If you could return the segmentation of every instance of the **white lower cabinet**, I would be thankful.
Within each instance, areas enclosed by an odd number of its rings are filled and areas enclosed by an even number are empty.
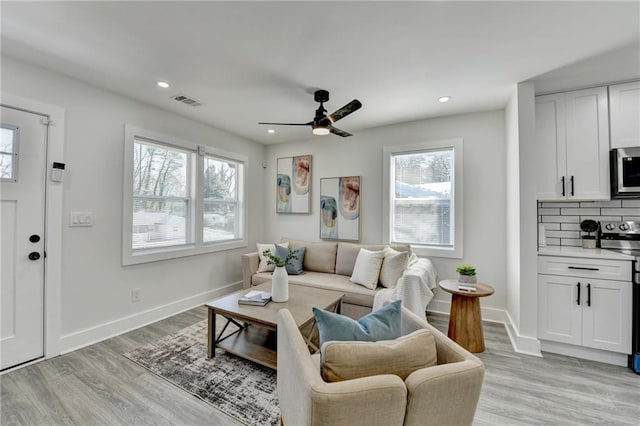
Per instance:
[[[631,353],[632,287],[630,276],[619,277],[627,281],[619,280],[602,279],[586,276],[571,276],[568,271],[567,275],[555,275],[540,273],[538,277],[538,335],[540,339],[608,351],[627,354]],[[571,264],[569,259],[566,269],[582,272],[586,271],[574,268],[587,268],[580,263]],[[588,267],[592,270],[578,275],[598,275],[598,265]],[[629,262],[619,261],[624,264]]]

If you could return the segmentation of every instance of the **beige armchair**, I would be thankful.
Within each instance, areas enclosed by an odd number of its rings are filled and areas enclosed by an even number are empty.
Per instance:
[[[431,331],[435,337],[437,354],[437,365],[415,371],[404,381],[396,375],[379,375],[331,383],[325,382],[320,375],[319,355],[311,355],[289,311],[283,309],[278,312],[278,359],[277,382],[282,424],[287,425],[332,425],[400,426],[455,425],[468,425],[472,424],[481,389],[484,373],[484,365],[479,359],[461,347],[418,316],[403,308],[403,336],[424,327]]]

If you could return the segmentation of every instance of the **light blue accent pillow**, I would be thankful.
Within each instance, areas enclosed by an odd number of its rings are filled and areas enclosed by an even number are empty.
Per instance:
[[[296,255],[297,259],[295,258],[291,259],[289,263],[286,266],[287,273],[290,275],[299,275],[304,273],[303,267],[303,263],[306,247],[300,247],[293,249],[291,249],[292,253]],[[278,245],[276,245],[276,251],[275,255],[283,259],[286,259],[289,249]]]
[[[371,313],[364,316],[357,321],[345,316],[313,307],[313,311],[319,331],[320,345],[328,341],[368,341],[391,340],[395,339],[401,336],[402,325],[401,308],[401,301],[397,300]]]

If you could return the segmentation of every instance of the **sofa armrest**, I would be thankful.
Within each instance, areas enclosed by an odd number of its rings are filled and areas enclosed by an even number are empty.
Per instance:
[[[405,426],[455,425],[472,425],[480,394],[484,375],[484,366],[479,359],[472,357],[463,361],[437,365],[414,371],[405,381],[408,392],[407,410],[405,420]]]
[[[257,272],[260,261],[258,251],[255,252],[241,255],[241,260],[243,283],[243,289],[250,288],[252,284],[251,277]]]
[[[277,354],[278,358],[277,383],[282,423],[286,425],[345,425],[361,424],[372,425],[402,425],[405,414],[407,393],[405,383],[396,375],[380,375],[332,383],[323,382],[319,369],[313,360],[290,312],[282,308],[278,313]]]

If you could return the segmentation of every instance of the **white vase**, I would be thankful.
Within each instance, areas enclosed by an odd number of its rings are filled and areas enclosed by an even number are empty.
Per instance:
[[[275,267],[272,277],[272,300],[275,302],[284,302],[288,300],[288,275],[285,267]]]

